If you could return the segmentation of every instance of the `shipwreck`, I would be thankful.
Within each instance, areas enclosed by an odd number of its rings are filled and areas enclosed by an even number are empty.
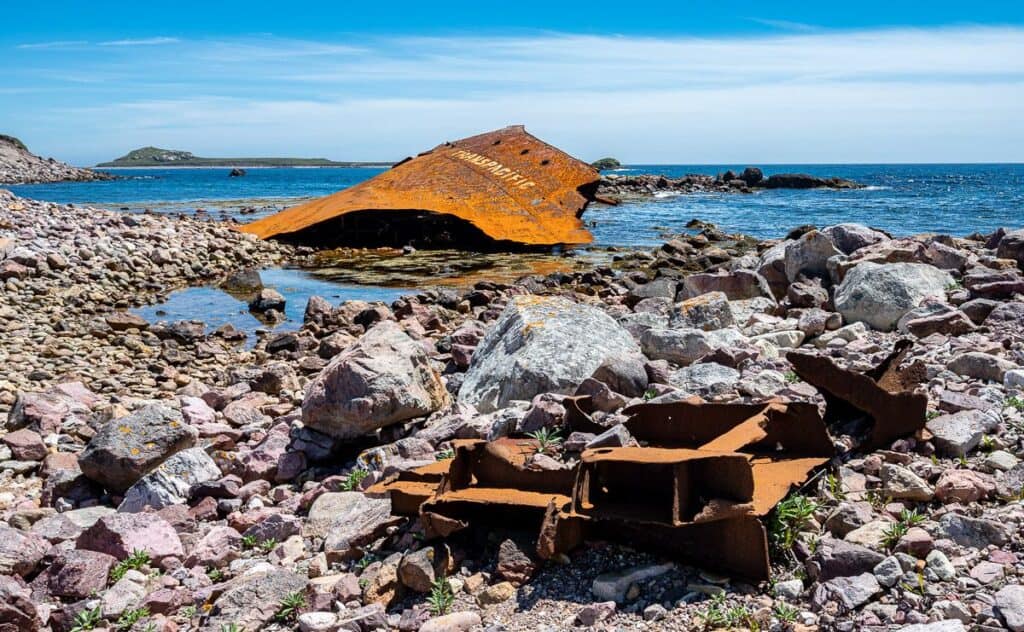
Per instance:
[[[521,124],[443,144],[403,161],[375,177],[328,196],[316,199],[240,227],[243,232],[300,244],[328,247],[351,246],[380,246],[455,247],[474,250],[533,248],[586,244],[593,240],[580,218],[587,204],[594,199],[600,175],[596,169],[527,133]]]

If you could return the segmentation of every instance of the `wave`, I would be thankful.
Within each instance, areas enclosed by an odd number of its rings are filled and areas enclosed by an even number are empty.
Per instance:
[[[889,186],[879,185],[869,185],[864,187],[859,190],[866,191],[873,191],[890,190],[894,187]]]

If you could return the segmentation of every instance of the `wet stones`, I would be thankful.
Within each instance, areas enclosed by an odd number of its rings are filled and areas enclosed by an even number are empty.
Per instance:
[[[303,422],[313,428],[339,439],[351,439],[386,426],[434,412],[448,403],[448,396],[440,377],[431,365],[424,349],[411,338],[393,321],[381,321],[354,344],[335,357],[308,386],[302,406]]]
[[[506,407],[513,400],[530,400],[537,394],[546,392],[570,394],[607,359],[637,353],[639,349],[630,334],[606,314],[595,307],[574,303],[563,298],[525,296],[513,298],[474,352],[472,362],[459,392],[459,401],[473,405],[483,413]]]
[[[197,436],[195,429],[185,424],[178,412],[162,404],[149,404],[125,417],[113,420],[104,425],[89,442],[78,458],[83,474],[113,491],[123,491],[174,453],[193,445]]]

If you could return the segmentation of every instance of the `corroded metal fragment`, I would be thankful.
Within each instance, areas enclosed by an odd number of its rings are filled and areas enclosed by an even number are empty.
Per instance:
[[[243,226],[239,229],[263,238],[275,237],[320,243],[339,242],[332,233],[352,233],[360,231],[377,238],[413,213],[426,224],[452,218],[468,223],[491,240],[533,246],[590,243],[593,238],[578,218],[595,191],[599,176],[597,170],[528,134],[523,126],[514,126],[443,144],[406,161],[373,178],[323,198],[317,199]],[[457,230],[456,223],[443,225],[443,231]],[[463,244],[470,250],[481,244]]]

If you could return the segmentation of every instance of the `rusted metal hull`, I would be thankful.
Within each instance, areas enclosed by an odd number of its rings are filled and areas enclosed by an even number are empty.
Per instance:
[[[522,126],[510,127],[443,144],[399,164],[376,177],[329,196],[316,199],[239,228],[262,238],[290,238],[297,241],[331,242],[329,231],[360,230],[360,220],[373,220],[371,213],[423,213],[466,221],[491,240],[533,246],[591,243],[592,237],[578,218],[595,191],[599,176],[597,170],[528,134]],[[386,223],[401,216],[394,215],[374,225],[373,231],[386,230]]]

